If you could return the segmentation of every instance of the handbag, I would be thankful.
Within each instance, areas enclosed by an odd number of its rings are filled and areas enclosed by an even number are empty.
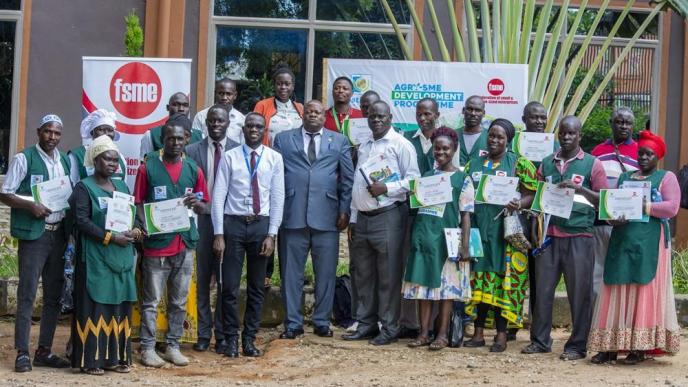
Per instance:
[[[463,316],[463,312],[462,308],[457,308],[456,305],[458,303],[454,303],[450,318],[450,323],[448,333],[448,346],[452,348],[457,348],[462,346],[464,337]],[[462,302],[458,304],[463,305]]]
[[[526,217],[525,213],[521,211],[515,211],[508,215],[505,210],[504,225],[504,239],[508,242],[517,250],[525,254],[532,248],[532,246],[525,233],[530,230],[529,224]]]

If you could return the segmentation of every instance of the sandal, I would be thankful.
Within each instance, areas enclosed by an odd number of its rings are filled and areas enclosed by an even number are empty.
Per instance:
[[[438,351],[443,349],[448,346],[448,341],[446,338],[442,337],[437,337],[429,346],[429,350],[434,351]]]
[[[131,372],[131,368],[129,365],[125,364],[119,364],[119,365],[108,367],[104,367],[105,370],[114,372],[119,373],[129,373]]]
[[[624,364],[629,365],[634,365],[645,360],[645,355],[643,351],[631,351],[626,357],[624,360]]]
[[[617,353],[615,352],[599,352],[599,353],[595,355],[591,358],[591,362],[594,364],[603,364],[608,363],[615,364],[617,359]]]
[[[424,337],[418,336],[416,339],[408,343],[407,346],[410,348],[416,348],[430,345],[431,342],[430,337],[426,336]]]
[[[81,372],[86,374],[91,375],[100,376],[104,374],[104,370],[100,368],[81,368]]]

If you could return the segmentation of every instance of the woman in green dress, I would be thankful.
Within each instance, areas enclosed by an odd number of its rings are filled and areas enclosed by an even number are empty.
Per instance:
[[[121,233],[110,232],[105,228],[108,200],[113,197],[113,191],[129,195],[129,191],[123,180],[111,178],[117,169],[120,155],[109,136],[99,136],[88,148],[85,158],[85,166],[94,168],[94,174],[79,181],[75,188],[69,203],[75,211],[79,256],[76,263],[75,282],[75,313],[72,325],[73,352],[71,356],[72,367],[92,375],[101,375],[107,370],[123,373],[129,372],[131,363],[131,307],[136,298],[134,271],[134,253],[132,242],[140,239],[143,234],[139,228]]]
[[[467,241],[470,233],[470,214],[473,210],[473,186],[468,175],[453,166],[452,160],[458,148],[459,140],[455,131],[446,127],[440,127],[432,134],[433,154],[437,165],[436,169],[425,172],[424,177],[444,173],[451,181],[453,201],[443,204],[419,208],[413,227],[411,241],[411,251],[409,255],[402,291],[405,299],[419,300],[421,330],[419,336],[407,345],[413,348],[429,345],[430,350],[440,350],[448,345],[447,335],[453,300],[463,301],[470,297],[469,266],[449,258],[444,236],[444,228],[461,228],[462,241]],[[434,304],[439,304],[439,320],[437,333],[432,344],[429,332],[434,325],[431,317]],[[457,258],[465,263],[469,260],[468,243],[463,243]],[[465,266],[464,270],[460,271],[460,266]]]
[[[513,177],[519,177],[518,191],[521,197],[511,200],[506,206],[481,203],[476,204],[471,226],[479,228],[485,257],[480,257],[473,266],[471,279],[472,297],[467,309],[470,314],[475,316],[475,332],[472,339],[463,344],[467,347],[481,347],[485,345],[484,334],[488,314],[492,315],[497,332],[494,344],[490,347],[490,352],[503,352],[506,348],[507,337],[506,332],[508,322],[517,327],[522,327],[523,303],[528,283],[527,256],[513,248],[504,238],[504,223],[501,214],[505,208],[509,213],[525,208],[530,208],[537,185],[536,169],[531,162],[510,152],[510,143],[514,136],[515,129],[512,123],[505,119],[496,119],[491,123],[488,133],[487,154],[473,158],[466,164],[465,171],[472,179],[476,189],[483,174]]]

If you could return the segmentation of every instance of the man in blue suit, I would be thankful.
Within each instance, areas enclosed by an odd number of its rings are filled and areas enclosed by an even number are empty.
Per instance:
[[[332,312],[339,247],[339,232],[345,230],[349,223],[351,194],[354,173],[349,140],[341,134],[324,129],[325,109],[320,101],[312,100],[304,105],[303,127],[277,134],[272,147],[283,155],[285,174],[285,210],[279,236],[278,247],[283,299],[286,311],[285,331],[280,335],[280,339],[293,339],[303,333],[302,301],[304,270],[307,257],[310,250],[315,276],[315,306],[312,318],[315,334],[322,337],[332,337],[330,318]]]

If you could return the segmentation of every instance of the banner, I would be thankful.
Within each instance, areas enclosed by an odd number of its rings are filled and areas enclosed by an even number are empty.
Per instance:
[[[83,57],[83,74],[82,107],[84,116],[97,109],[102,108],[115,112],[117,116],[116,129],[120,136],[116,143],[121,153],[125,157],[127,169],[126,182],[132,189],[139,164],[141,136],[148,130],[163,124],[168,118],[166,107],[169,97],[176,92],[190,93],[191,59]],[[86,146],[92,139],[81,139]]]
[[[348,76],[354,83],[352,105],[358,107],[361,95],[368,90],[375,90],[391,107],[394,127],[404,130],[418,130],[415,115],[415,106],[418,100],[427,97],[433,98],[439,103],[440,117],[440,124],[456,128],[463,126],[462,109],[466,99],[473,95],[481,96],[485,103],[486,114],[482,124],[486,128],[494,118],[508,118],[519,130],[524,127],[521,119],[523,108],[527,102],[527,88],[528,82],[527,65],[519,64],[498,64],[380,60],[325,59],[323,67],[328,69],[323,76],[323,98],[326,104],[332,93],[332,83],[338,76]]]

